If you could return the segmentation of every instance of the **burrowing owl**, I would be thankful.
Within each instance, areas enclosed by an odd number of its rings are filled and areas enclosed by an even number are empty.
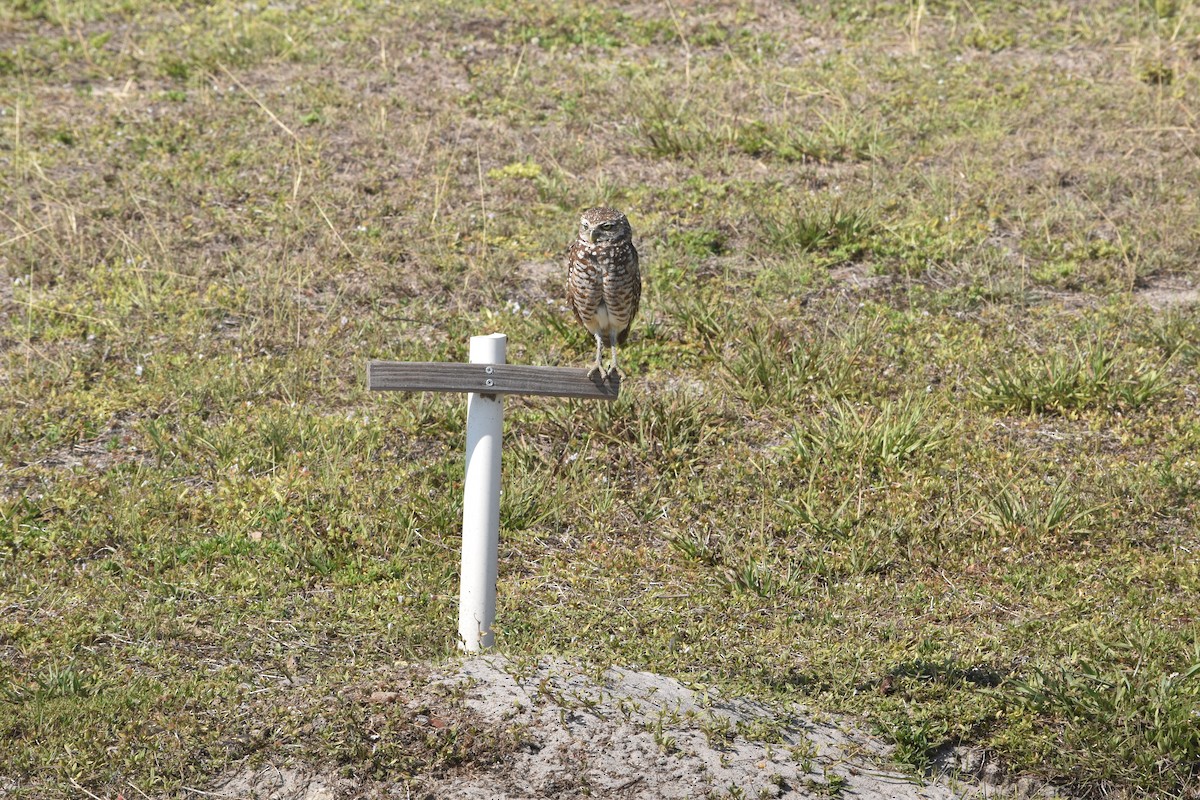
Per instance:
[[[626,216],[613,208],[593,207],[584,212],[579,223],[578,237],[568,251],[567,300],[580,323],[594,336],[596,343],[596,362],[588,374],[591,379],[603,372],[602,364],[603,348],[606,343],[613,349],[608,377],[617,378],[617,345],[624,344],[639,306],[641,290],[638,254],[632,243],[632,231]]]

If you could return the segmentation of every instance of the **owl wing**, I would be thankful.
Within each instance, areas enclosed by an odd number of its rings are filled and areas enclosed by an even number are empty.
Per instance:
[[[628,271],[630,278],[632,296],[630,306],[629,321],[625,328],[618,334],[618,344],[623,345],[627,338],[633,322],[639,310],[642,287],[639,264],[639,258],[636,250],[631,242],[629,249],[631,256],[628,266]]]
[[[577,243],[572,243],[567,249],[567,269],[566,296],[567,302],[578,322],[584,324],[579,311],[578,304],[581,300],[576,289],[576,272],[580,267],[580,256]]]

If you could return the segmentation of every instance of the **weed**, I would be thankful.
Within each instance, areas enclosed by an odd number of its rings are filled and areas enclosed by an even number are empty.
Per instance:
[[[638,131],[645,144],[646,151],[651,155],[662,158],[676,158],[701,153],[720,144],[719,133],[696,112],[691,111],[685,104],[676,105],[666,96],[649,92],[642,100],[642,107],[639,119]]]
[[[904,721],[892,728],[891,734],[896,743],[895,757],[901,762],[909,765],[919,772],[927,771],[932,764],[933,756],[945,741],[948,729],[944,723],[924,721]]]
[[[813,465],[852,464],[868,473],[900,466],[938,449],[946,440],[948,433],[940,424],[928,425],[925,403],[910,396],[900,401],[888,401],[879,408],[861,409],[846,401],[836,401],[827,406],[823,417],[811,419],[796,426],[791,433],[794,456],[802,464]]]
[[[841,201],[830,203],[818,203],[809,201],[799,207],[766,214],[759,217],[763,240],[769,252],[789,254],[813,251],[826,253],[838,260],[853,260],[867,250],[870,238],[878,228],[870,209],[844,207]]]
[[[1100,778],[1128,780],[1137,775],[1143,789],[1154,791],[1185,784],[1195,778],[1195,764],[1200,755],[1200,732],[1195,723],[1196,708],[1200,700],[1200,663],[1194,663],[1177,672],[1149,678],[1137,670],[1107,668],[1085,659],[1069,666],[1034,670],[1030,678],[1014,682],[1013,693],[1030,709],[1054,718],[1063,730],[1066,747],[1077,752],[1097,753],[1095,759],[1078,763],[1079,776],[1094,780]]]
[[[772,156],[785,161],[830,163],[844,161],[866,161],[879,157],[883,151],[881,130],[864,113],[844,110],[835,117],[819,116],[820,125],[813,130],[806,130],[800,127],[786,127],[755,121],[739,128],[732,134],[733,146],[750,156]]]
[[[788,751],[793,760],[797,762],[802,772],[809,773],[813,771],[813,766],[818,755],[818,750],[817,746],[811,739],[805,738],[801,738],[798,742],[790,747]]]
[[[1068,539],[1087,533],[1086,522],[1099,508],[1076,509],[1070,482],[1063,481],[1047,497],[1040,495],[1033,498],[1003,488],[988,499],[988,509],[983,512],[983,517],[1005,536],[1040,541],[1051,536],[1060,536]]]
[[[677,741],[675,737],[669,734],[664,722],[664,715],[660,714],[656,719],[651,728],[651,732],[655,743],[664,754],[669,754],[674,753],[677,749]]]
[[[1159,348],[1167,362],[1177,357],[1188,363],[1194,363],[1200,359],[1200,325],[1194,315],[1172,311],[1152,319],[1148,328],[1139,328],[1140,338],[1151,345]]]
[[[848,780],[842,776],[825,769],[821,778],[809,778],[804,786],[816,797],[838,798],[842,797],[848,784]]]
[[[1159,461],[1155,466],[1155,474],[1158,484],[1170,494],[1174,501],[1186,503],[1200,496],[1200,463],[1190,455],[1186,457],[1168,456]]]
[[[735,322],[731,315],[727,306],[721,302],[720,291],[715,286],[699,290],[682,293],[676,297],[671,308],[671,318],[681,326],[687,340],[700,343],[711,349],[715,349],[727,339],[734,328]]]
[[[668,538],[670,545],[687,559],[709,566],[715,565],[718,560],[718,555],[713,549],[707,536],[703,536],[693,529],[685,534],[673,535]]]
[[[737,732],[726,717],[716,714],[705,714],[698,720],[698,726],[705,736],[710,747],[725,748],[736,738]]]
[[[1058,352],[1031,362],[1012,362],[995,366],[981,373],[973,391],[988,407],[1026,411],[1031,414],[1049,412],[1069,415],[1090,408],[1138,408],[1159,399],[1171,388],[1172,381],[1162,364],[1142,364],[1133,369],[1124,366],[1115,351],[1103,343],[1095,343],[1087,349],[1077,349],[1068,355]]]
[[[782,410],[793,406],[817,390],[838,397],[849,382],[847,372],[851,369],[842,352],[818,338],[807,339],[761,324],[753,324],[745,333],[734,354],[722,361],[726,379],[735,393],[755,408],[771,405]]]
[[[685,464],[689,455],[695,455],[716,432],[713,410],[705,398],[689,396],[683,392],[663,392],[644,399],[639,408],[635,409],[631,400],[620,400],[611,404],[598,404],[595,409],[595,430],[613,441],[631,443],[644,457],[654,459],[666,464]]]
[[[803,580],[803,573],[790,564],[785,572],[779,573],[769,566],[757,561],[748,561],[738,566],[727,568],[725,575],[725,581],[731,590],[740,594],[751,594],[763,598],[771,598],[782,592],[787,592],[798,582]]]
[[[0,698],[12,703],[43,702],[51,700],[96,697],[103,689],[102,682],[95,674],[80,668],[77,664],[72,663],[63,665],[51,664],[46,666],[43,671],[32,676],[29,683],[22,685],[11,679],[0,694]]]

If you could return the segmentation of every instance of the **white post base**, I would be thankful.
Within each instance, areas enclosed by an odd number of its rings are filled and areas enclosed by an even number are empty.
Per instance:
[[[459,628],[459,647],[468,652],[475,652],[494,645],[493,625],[495,616],[498,567],[499,505],[501,485],[501,449],[503,406],[500,396],[470,393],[468,397],[460,591]],[[505,364],[507,338],[503,333],[471,337],[469,361],[474,364]]]

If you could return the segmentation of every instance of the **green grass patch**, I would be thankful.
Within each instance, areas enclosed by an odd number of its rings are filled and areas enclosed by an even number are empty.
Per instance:
[[[995,365],[981,375],[974,392],[988,407],[1038,413],[1047,411],[1064,414],[1073,414],[1089,408],[1137,408],[1157,400],[1170,390],[1172,381],[1165,364],[1157,360],[1130,366],[1105,344],[1097,342],[1087,349],[1077,349],[1069,354],[1058,353],[1029,361]]]

